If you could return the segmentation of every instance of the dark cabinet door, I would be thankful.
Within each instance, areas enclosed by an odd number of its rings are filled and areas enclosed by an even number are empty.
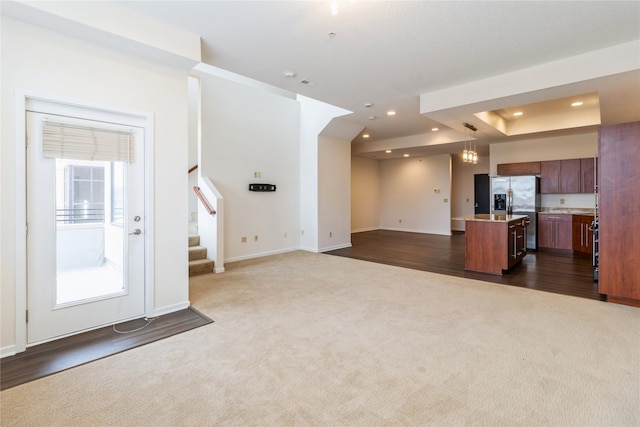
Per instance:
[[[540,171],[540,193],[558,193],[560,186],[560,169],[561,165],[560,161],[544,161],[540,162]]]
[[[537,230],[538,234],[538,248],[542,249],[545,248],[550,249],[555,247],[554,238],[554,234],[555,229],[554,225],[554,221],[546,219],[546,216],[540,215],[538,218]]]
[[[556,223],[556,244],[555,248],[561,250],[573,251],[573,227],[571,215],[562,215],[563,218]]]
[[[595,190],[595,175],[596,167],[594,158],[584,158],[580,160],[580,174],[581,172],[580,181],[580,193],[593,193]]]
[[[538,247],[541,249],[552,249],[564,252],[569,252],[573,250],[573,232],[572,215],[562,214],[538,214]]]
[[[579,159],[560,160],[560,178],[559,193],[577,193],[581,192],[580,184],[581,168],[581,160]]]
[[[589,255],[592,255],[593,239],[593,233],[590,229],[594,217],[587,215],[573,215],[573,249],[574,253]]]

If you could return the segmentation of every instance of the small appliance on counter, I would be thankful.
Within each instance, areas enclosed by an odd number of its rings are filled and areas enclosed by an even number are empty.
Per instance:
[[[525,175],[521,176],[500,176],[492,177],[491,182],[491,214],[514,214],[525,215],[529,216],[530,224],[527,229],[527,249],[532,250],[537,250],[537,214],[540,210],[540,206],[539,177],[532,175]]]

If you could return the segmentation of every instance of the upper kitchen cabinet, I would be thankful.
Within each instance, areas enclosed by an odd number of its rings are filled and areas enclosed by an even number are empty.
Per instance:
[[[584,159],[571,159],[548,161],[544,161],[540,162],[540,187],[541,193],[590,193],[594,191],[594,161],[591,157]]]
[[[539,160],[534,162],[525,162],[517,163],[497,164],[497,175],[503,176],[518,175],[536,175],[540,174],[540,164]]]
[[[580,160],[580,168],[581,172],[580,177],[580,193],[593,193],[595,190],[595,181],[596,171],[597,167],[595,158],[584,158]]]
[[[638,257],[640,250],[640,191],[638,187],[640,180],[640,122],[628,123],[601,127],[599,131],[599,168],[598,172],[599,192],[599,220],[598,259],[599,273],[598,292],[606,295],[608,301],[640,306],[640,264]]]

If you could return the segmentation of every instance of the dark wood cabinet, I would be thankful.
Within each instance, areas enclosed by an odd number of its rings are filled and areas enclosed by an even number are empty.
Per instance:
[[[497,164],[497,174],[502,176],[517,175],[536,175],[540,174],[540,161],[534,162],[525,162],[517,163]]]
[[[560,188],[560,161],[559,160],[555,161],[541,161],[540,192],[543,193],[558,193]]]
[[[545,161],[541,162],[541,176],[540,187],[541,193],[580,193],[580,167],[581,163],[580,159],[568,159],[562,160]]]
[[[580,193],[594,193],[595,189],[595,179],[597,166],[594,158],[584,158],[580,160]]]
[[[552,250],[569,253],[573,251],[573,232],[572,215],[566,214],[554,214],[538,213],[538,248],[541,250]]]
[[[526,232],[529,221],[527,217],[508,221],[477,221],[469,220],[465,221],[465,269],[468,270],[501,275],[522,261],[526,253]]]
[[[573,241],[573,253],[591,256],[593,251],[593,234],[591,227],[594,217],[590,215],[573,215],[572,227]]]
[[[540,162],[541,166],[540,168],[541,172],[540,189],[541,193],[564,193],[568,194],[575,193],[592,193],[594,190],[594,179],[595,175],[594,164],[594,159],[589,158],[583,159],[570,159],[547,161]]]
[[[640,306],[640,261],[638,257],[640,247],[640,122],[599,127],[599,162],[598,177],[599,199],[599,246],[598,250],[599,270],[598,293],[607,294],[607,300],[631,305]]]
[[[526,246],[527,234],[526,236],[528,221],[526,220],[508,222],[507,232],[508,246],[508,269],[510,269],[522,261],[522,260],[526,254]]]
[[[580,169],[581,163],[580,159],[569,159],[560,161],[560,182],[559,193],[580,193]]]

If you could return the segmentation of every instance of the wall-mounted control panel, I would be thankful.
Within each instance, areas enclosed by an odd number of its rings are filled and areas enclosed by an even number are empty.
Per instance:
[[[249,184],[249,189],[250,191],[261,192],[272,192],[276,191],[276,185],[272,184],[271,184],[250,183],[252,184]]]

